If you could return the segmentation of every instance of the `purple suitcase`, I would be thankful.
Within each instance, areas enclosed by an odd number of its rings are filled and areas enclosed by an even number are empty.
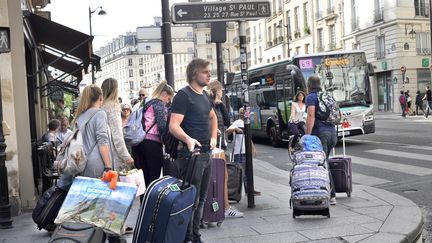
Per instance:
[[[208,223],[213,222],[217,223],[218,228],[220,226],[225,218],[224,209],[224,192],[225,170],[225,160],[220,158],[212,158],[211,171],[212,175],[211,176],[207,193],[207,197],[204,206],[203,215],[202,220],[204,224]]]
[[[335,150],[333,147],[333,157],[328,158],[328,164],[333,180],[336,193],[347,193],[347,197],[351,197],[352,189],[352,164],[351,157],[347,157],[345,153],[345,142],[344,129],[342,125],[342,134],[343,156],[335,156]]]

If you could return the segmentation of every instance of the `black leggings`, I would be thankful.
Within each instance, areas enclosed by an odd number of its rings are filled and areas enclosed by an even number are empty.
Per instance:
[[[132,148],[132,156],[134,160],[135,167],[143,170],[144,178],[146,186],[147,188],[151,183],[152,182],[160,177],[163,163],[163,153],[162,144],[158,142],[149,140],[145,140],[138,145],[133,147]],[[143,196],[142,194],[141,199],[142,203]]]

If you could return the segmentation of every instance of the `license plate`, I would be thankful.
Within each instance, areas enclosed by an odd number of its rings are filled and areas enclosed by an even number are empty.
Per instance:
[[[341,131],[340,133],[339,131],[338,136],[342,136],[342,135],[346,136],[350,135],[350,131],[344,131],[343,135]]]

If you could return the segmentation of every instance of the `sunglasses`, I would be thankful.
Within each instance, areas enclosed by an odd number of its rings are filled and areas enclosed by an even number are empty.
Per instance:
[[[147,95],[143,94],[139,94],[140,97],[145,97]]]
[[[128,108],[124,108],[126,109],[122,109],[122,111],[130,111],[130,109]]]

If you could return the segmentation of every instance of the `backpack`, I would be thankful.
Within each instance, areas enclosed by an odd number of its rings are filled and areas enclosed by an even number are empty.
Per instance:
[[[130,146],[136,146],[140,144],[144,139],[147,133],[156,123],[156,121],[146,132],[145,128],[145,124],[143,124],[143,120],[144,114],[149,106],[144,106],[146,107],[140,107],[131,114],[126,125],[125,125],[123,129],[123,133],[124,139],[126,144]]]
[[[175,136],[170,133],[169,129],[169,125],[170,121],[171,111],[169,111],[168,114],[166,126],[165,133],[161,134],[161,138],[164,146],[164,153],[173,159],[177,159],[177,149],[179,142],[179,141]]]
[[[56,168],[63,174],[75,176],[83,172],[86,166],[87,160],[87,155],[84,150],[83,137],[80,128],[76,127],[73,132],[69,135],[61,146],[61,148],[54,163],[54,167]],[[99,111],[99,109],[91,115],[88,120],[83,123],[84,128],[88,123]],[[93,151],[97,144],[97,142],[89,152],[89,154]]]
[[[316,117],[321,121],[326,124],[333,125],[335,125],[339,123],[341,119],[341,113],[339,107],[337,103],[333,97],[327,93],[323,92],[318,92],[317,94],[318,102],[318,106],[316,109]]]
[[[405,99],[406,99],[405,95],[400,95],[399,100],[400,104],[403,105],[405,104]]]

